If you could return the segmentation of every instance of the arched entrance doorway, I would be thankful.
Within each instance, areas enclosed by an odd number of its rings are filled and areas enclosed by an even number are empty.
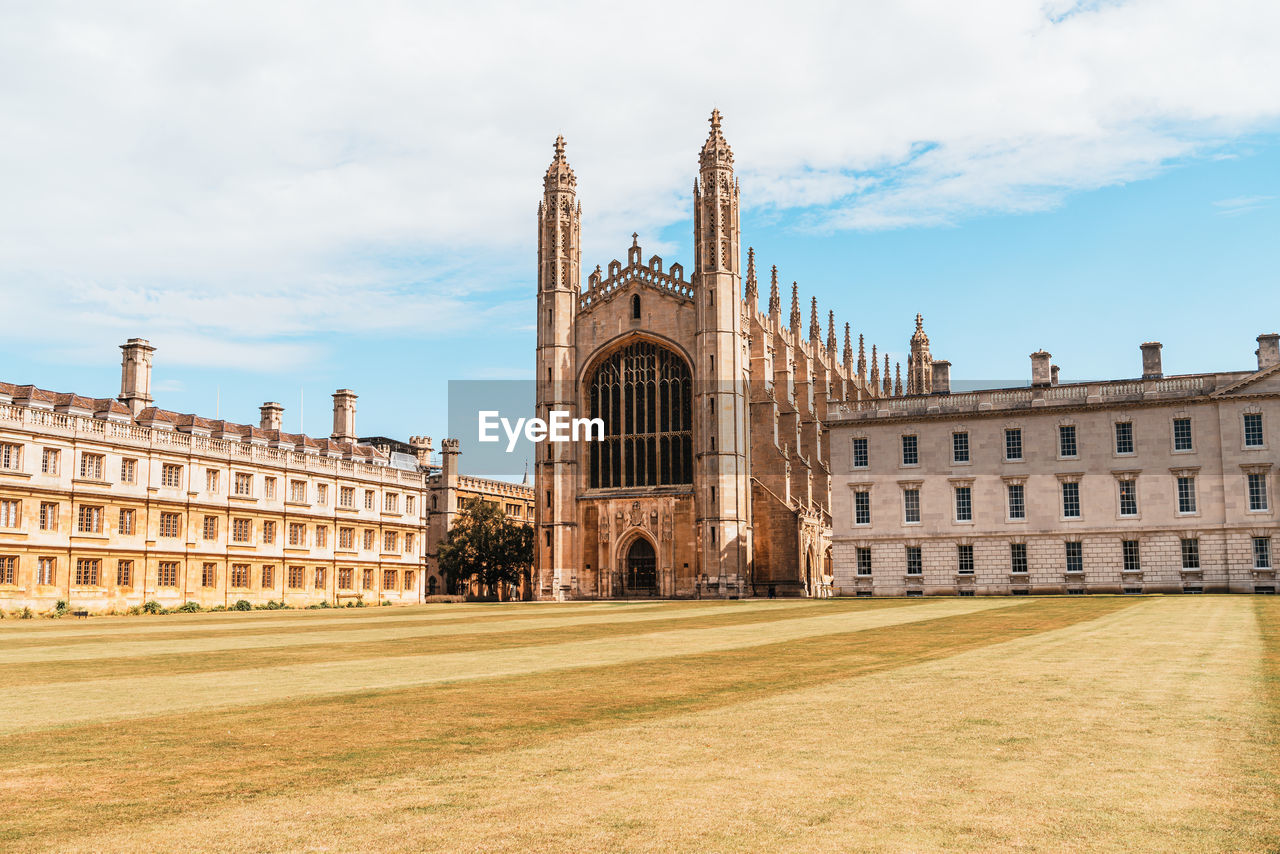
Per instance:
[[[636,595],[657,596],[656,556],[652,544],[643,537],[637,537],[628,549],[624,563],[623,574],[624,591],[626,595]]]

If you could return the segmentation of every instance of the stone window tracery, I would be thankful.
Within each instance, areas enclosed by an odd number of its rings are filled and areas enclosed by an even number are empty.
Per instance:
[[[607,357],[598,367],[589,385],[590,417],[604,420],[604,440],[589,442],[591,488],[692,484],[692,384],[689,368],[682,358],[667,348],[648,341],[639,341],[624,347]]]

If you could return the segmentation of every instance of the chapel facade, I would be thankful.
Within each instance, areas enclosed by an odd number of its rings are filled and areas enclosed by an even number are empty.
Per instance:
[[[537,341],[537,416],[549,420],[552,410],[605,421],[604,439],[540,445],[534,471],[536,543],[535,596],[546,599],[653,597],[666,598],[821,595],[831,590],[830,457],[825,429],[829,410],[839,404],[904,394],[901,367],[891,379],[888,355],[881,370],[875,345],[869,363],[861,334],[855,359],[849,323],[839,350],[834,312],[828,312],[825,340],[815,297],[805,329],[797,285],[792,283],[789,316],[783,317],[777,267],[770,271],[767,310],[761,311],[755,252],[747,248],[745,272],[739,222],[739,184],[717,110],[701,152],[693,193],[694,247],[692,269],[644,254],[634,233],[625,257],[593,270],[582,287],[580,202],[562,138],[557,139],[538,212]],[[907,367],[908,389],[927,394],[933,370],[920,318]]]

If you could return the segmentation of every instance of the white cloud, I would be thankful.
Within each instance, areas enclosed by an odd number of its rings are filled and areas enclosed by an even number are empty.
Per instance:
[[[1274,197],[1269,195],[1251,195],[1229,198],[1215,201],[1211,203],[1217,210],[1218,214],[1226,216],[1234,216],[1252,212],[1267,207]]]
[[[216,4],[28,4],[0,12],[0,186],[0,293],[35,317],[74,319],[12,334],[33,337],[136,334],[140,326],[200,343],[201,356],[237,365],[246,342],[271,340],[284,360],[310,359],[317,345],[287,338],[335,330],[385,333],[422,327],[474,329],[496,315],[513,317],[511,284],[532,279],[533,218],[552,139],[565,132],[586,215],[584,266],[622,254],[634,229],[646,236],[688,216],[688,195],[711,106],[724,110],[748,205],[780,211],[799,210],[808,228],[861,229],[952,222],[976,212],[1037,210],[1056,205],[1066,193],[1139,179],[1183,158],[1226,155],[1225,144],[1246,133],[1273,129],[1280,114],[1280,52],[1274,49],[1280,6],[1267,0],[1083,2],[919,1],[890,4],[648,4],[643,11],[605,4],[416,6],[396,3]],[[688,263],[688,251],[648,239],[645,248]]]

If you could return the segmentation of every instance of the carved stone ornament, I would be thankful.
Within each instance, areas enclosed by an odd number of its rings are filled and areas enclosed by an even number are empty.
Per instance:
[[[644,522],[645,514],[641,506],[639,501],[633,501],[631,509],[630,521],[633,526],[641,526]]]

